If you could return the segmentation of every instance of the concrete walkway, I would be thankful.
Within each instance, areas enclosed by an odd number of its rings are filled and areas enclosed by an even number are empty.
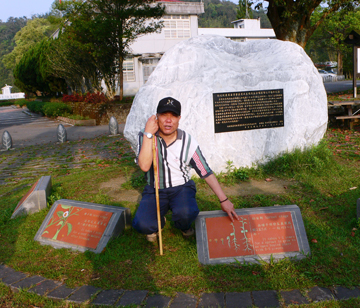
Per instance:
[[[76,141],[84,139],[92,139],[101,136],[109,135],[109,125],[87,126],[74,126],[57,120],[46,118],[30,112],[26,109],[7,107],[0,107],[0,139],[5,130],[8,131],[12,139],[14,148],[58,142],[57,137],[57,128],[59,124],[63,124],[64,128],[66,129],[68,141]],[[123,123],[119,123],[119,131],[123,131],[125,124]]]
[[[108,305],[116,307],[135,305],[140,305],[147,308],[156,307],[164,307],[179,308],[187,307],[191,308],[202,307],[221,307],[236,308],[257,307],[261,308],[266,307],[285,307],[289,305],[297,305],[314,303],[332,300],[346,300],[352,298],[360,297],[360,288],[349,289],[342,286],[338,286],[331,289],[316,286],[308,290],[302,290],[280,291],[271,290],[244,292],[214,293],[204,293],[198,297],[191,294],[178,293],[173,297],[169,297],[161,295],[150,295],[149,291],[143,290],[105,290],[92,286],[86,285],[76,288],[68,288],[65,284],[39,276],[28,276],[22,272],[18,272],[4,265],[0,265],[0,280],[15,292],[21,289],[29,289],[26,291],[57,300],[64,300],[78,304],[89,303],[92,305]]]

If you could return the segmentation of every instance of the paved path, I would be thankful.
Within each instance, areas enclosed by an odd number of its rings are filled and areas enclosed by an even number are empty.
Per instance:
[[[170,297],[158,294],[152,295],[147,290],[117,290],[115,289],[105,290],[89,285],[85,285],[75,288],[69,288],[63,283],[39,276],[28,276],[24,273],[16,271],[9,267],[0,264],[0,281],[11,288],[15,293],[22,289],[26,289],[30,292],[56,300],[64,300],[79,304],[91,301],[91,305],[113,305],[116,307],[126,306],[159,307],[181,308],[186,307],[192,308],[201,307],[223,307],[234,308],[257,307],[261,308],[270,307],[285,307],[289,305],[293,307],[297,305],[333,300],[346,300],[351,298],[360,297],[360,288],[351,289],[341,286],[337,286],[331,289],[316,286],[308,290],[303,290],[279,291],[271,290],[240,292],[208,293],[204,293],[200,296],[195,296],[191,294],[178,293],[174,296]]]
[[[343,80],[345,81],[329,82],[325,82],[324,85],[327,93],[331,93],[336,92],[345,91],[353,88],[353,84],[352,80]],[[360,84],[360,82],[357,82],[357,86],[359,86]]]
[[[12,139],[14,148],[40,144],[53,143],[58,142],[57,137],[57,128],[60,123],[63,124],[67,132],[67,139],[70,141],[75,141],[85,139],[90,139],[110,134],[108,125],[90,126],[74,126],[57,120],[53,120],[30,112],[26,109],[21,109],[11,106],[9,107],[0,107],[0,139],[5,130],[8,131]],[[124,129],[124,124],[119,124],[120,131]]]

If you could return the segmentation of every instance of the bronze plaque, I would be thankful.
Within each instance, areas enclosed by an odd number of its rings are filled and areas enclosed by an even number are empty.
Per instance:
[[[46,238],[89,248],[96,249],[100,240],[102,237],[113,213],[105,211],[90,209],[86,208],[61,204],[58,204],[51,218],[41,236]]]
[[[293,221],[290,212],[282,212],[280,213],[243,215],[239,216],[240,221],[231,222],[228,217],[220,217],[206,218],[206,224],[210,259],[241,256],[269,254],[299,251],[299,247],[293,224]]]
[[[235,209],[236,212],[240,219],[232,222],[224,211],[216,211],[200,212],[195,222],[196,232],[197,249],[199,261],[203,264],[219,264],[236,262],[257,263],[261,260],[268,262],[272,260],[277,260],[285,258],[292,258],[300,260],[310,255],[310,249],[307,238],[299,207],[295,205],[283,205],[285,206],[262,207],[242,209]]]
[[[103,251],[110,239],[118,236],[131,221],[130,213],[130,209],[116,206],[105,205],[71,200],[61,199],[54,203],[38,231],[34,239],[42,244],[53,246],[55,248],[68,248],[80,251],[91,251],[99,254]]]
[[[240,92],[218,93],[213,93],[214,115],[214,119],[215,133],[229,132],[234,131],[258,129],[266,128],[283,127],[284,125],[284,106],[283,89],[276,89],[272,90],[265,90]]]

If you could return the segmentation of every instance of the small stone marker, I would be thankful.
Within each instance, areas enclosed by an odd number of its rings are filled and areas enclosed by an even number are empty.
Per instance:
[[[118,123],[115,117],[112,116],[110,119],[109,124],[109,129],[110,135],[117,135],[119,134]]]
[[[11,136],[9,132],[5,130],[3,133],[2,138],[2,145],[6,151],[7,150],[8,150],[12,148],[12,140]]]
[[[117,236],[122,232],[126,225],[130,225],[130,209],[126,208],[92,203],[61,199],[54,203],[36,235],[34,239],[42,244],[53,246],[55,248],[69,248],[83,252],[87,250],[99,253],[103,251],[109,240]]]
[[[20,215],[27,214],[31,214],[39,211],[47,207],[47,197],[50,195],[52,186],[51,181],[51,176],[42,176],[31,188],[27,193],[20,201],[17,205],[11,217],[14,218]]]
[[[66,130],[62,124],[59,124],[57,130],[57,138],[60,143],[63,143],[67,141],[67,134]]]
[[[261,260],[268,261],[273,257],[275,260],[287,257],[294,257],[301,260],[311,253],[299,207],[295,205],[242,209],[235,210],[241,220],[232,222],[224,211],[218,211],[200,212],[196,220],[196,232],[198,259],[203,264],[218,264],[235,262],[235,260],[242,262],[257,263]]]

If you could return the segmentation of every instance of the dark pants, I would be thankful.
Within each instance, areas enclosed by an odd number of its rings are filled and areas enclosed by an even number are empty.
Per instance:
[[[172,219],[176,228],[185,231],[189,229],[192,223],[196,218],[199,212],[195,197],[196,193],[195,183],[191,180],[190,181],[180,186],[163,189],[159,189],[159,196],[161,220],[162,228],[164,225],[164,216],[170,209],[172,212]],[[138,232],[146,234],[151,234],[158,231],[156,202],[155,189],[148,184],[144,189],[138,210],[137,211],[133,220],[132,225]]]

